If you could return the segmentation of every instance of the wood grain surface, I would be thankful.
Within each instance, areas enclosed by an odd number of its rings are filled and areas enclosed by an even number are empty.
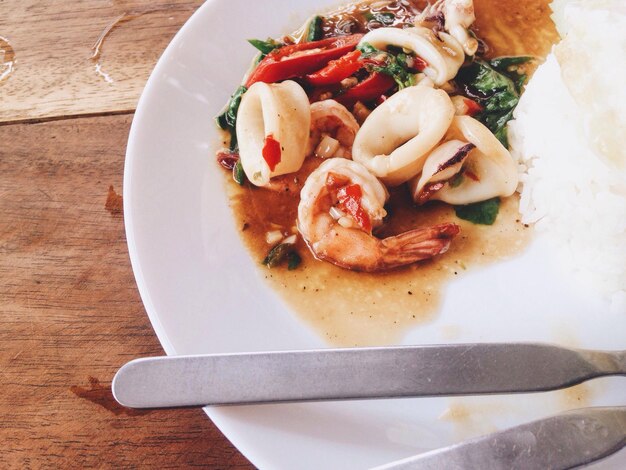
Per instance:
[[[118,406],[110,393],[110,382],[117,368],[134,357],[163,354],[138,296],[128,257],[124,234],[121,193],[125,146],[132,115],[61,120],[42,124],[19,124],[0,127],[0,417],[0,468],[184,468],[194,466],[225,469],[253,468],[216,429],[201,410],[133,411]]]
[[[0,121],[32,120],[60,116],[71,116],[111,112],[132,111],[155,63],[172,37],[203,0],[0,0],[0,38],[7,39],[15,54],[14,70],[0,84]],[[105,28],[114,23],[117,18],[121,20],[105,39],[100,60],[92,60],[92,48]],[[100,73],[95,69],[98,64]]]

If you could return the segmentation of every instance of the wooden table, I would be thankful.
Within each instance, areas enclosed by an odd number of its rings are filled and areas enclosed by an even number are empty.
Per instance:
[[[0,82],[0,278],[0,468],[176,468],[196,466],[225,469],[253,469],[200,410],[158,411],[132,411],[118,406],[110,393],[110,384],[117,367],[135,357],[162,354],[136,289],[126,247],[121,198],[125,147],[134,109],[146,79],[169,40],[201,2],[197,0],[45,0],[0,0],[0,76],[6,75]],[[106,39],[99,60],[92,59],[92,47],[103,30],[116,19],[122,19]]]

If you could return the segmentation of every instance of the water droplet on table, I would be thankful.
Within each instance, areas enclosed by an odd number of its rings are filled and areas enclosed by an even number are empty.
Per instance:
[[[6,80],[9,76],[15,69],[16,60],[15,53],[12,47],[7,38],[0,36],[0,82]]]

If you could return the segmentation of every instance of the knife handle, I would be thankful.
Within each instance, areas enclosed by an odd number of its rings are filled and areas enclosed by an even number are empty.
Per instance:
[[[570,386],[598,377],[609,375],[626,375],[625,352],[607,352],[569,349],[543,344],[521,343],[501,344],[468,344],[371,348],[357,348],[161,357],[137,359],[123,366],[115,376],[112,386],[115,398],[123,405],[135,408],[146,408],[332,400],[521,393],[553,390]]]

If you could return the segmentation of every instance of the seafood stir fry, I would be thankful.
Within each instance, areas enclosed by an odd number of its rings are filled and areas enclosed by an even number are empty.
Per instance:
[[[453,221],[382,238],[377,236],[388,215],[385,206],[392,188],[407,187],[416,208],[437,201],[455,206],[457,216],[477,223],[492,224],[496,217],[499,198],[513,195],[518,183],[516,167],[507,148],[506,127],[519,98],[525,78],[520,68],[530,57],[506,57],[486,60],[488,46],[471,31],[475,18],[472,0],[439,0],[420,11],[410,0],[360,2],[328,15],[312,17],[299,32],[278,40],[249,40],[260,51],[254,64],[217,121],[219,126],[230,133],[230,148],[218,151],[218,162],[232,170],[236,181],[262,191],[286,191],[300,202],[295,227],[315,258],[352,270],[369,272],[384,271],[445,254],[461,228]],[[299,258],[293,249],[297,236],[278,236],[267,237],[273,246],[265,262],[272,267],[282,256],[290,256],[289,267],[296,267]]]

